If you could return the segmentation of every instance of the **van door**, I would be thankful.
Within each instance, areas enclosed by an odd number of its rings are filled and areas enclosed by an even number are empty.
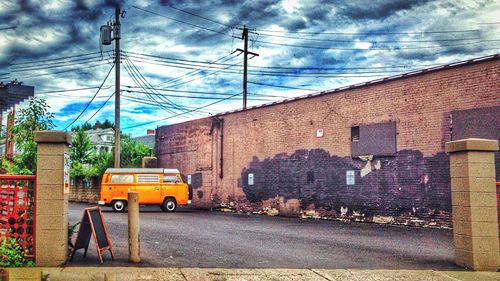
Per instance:
[[[127,193],[130,189],[131,185],[133,185],[134,178],[132,174],[113,174],[110,178],[110,183],[106,187],[109,189],[107,190],[110,201],[115,200],[126,200],[128,195]]]
[[[160,186],[160,174],[137,174],[137,191],[139,194],[139,204],[161,204],[162,200]]]
[[[179,202],[180,197],[182,194],[180,186],[181,180],[179,175],[175,174],[164,174],[163,176],[162,193],[162,198],[169,197],[174,197],[177,203]]]

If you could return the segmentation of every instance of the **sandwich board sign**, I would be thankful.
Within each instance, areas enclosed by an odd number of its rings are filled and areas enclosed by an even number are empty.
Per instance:
[[[90,241],[91,236],[93,236],[96,247],[97,252],[101,263],[103,263],[102,253],[109,250],[112,260],[114,260],[114,255],[110,241],[106,229],[103,219],[102,212],[100,207],[92,207],[90,208],[85,208],[83,214],[72,255],[70,256],[72,261],[77,250],[84,249],[84,253],[83,257],[85,258],[86,256]]]

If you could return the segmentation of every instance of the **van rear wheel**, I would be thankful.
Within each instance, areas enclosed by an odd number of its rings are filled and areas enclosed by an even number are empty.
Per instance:
[[[113,201],[112,206],[113,210],[117,212],[121,212],[125,210],[126,202],[122,200],[115,200],[117,201]]]
[[[176,210],[177,204],[175,200],[176,199],[170,198],[166,198],[163,202],[161,206],[162,207],[161,209],[165,212],[172,212]]]

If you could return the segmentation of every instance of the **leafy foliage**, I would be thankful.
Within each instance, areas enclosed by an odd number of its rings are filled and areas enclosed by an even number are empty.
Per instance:
[[[132,139],[130,135],[121,135],[121,154],[120,161],[121,167],[127,168],[140,167],[142,166],[142,158],[150,155],[151,149],[147,146],[136,141]]]
[[[27,108],[20,109],[16,115],[16,119],[15,124],[12,129],[14,135],[13,140],[17,148],[22,153],[14,156],[12,165],[6,161],[2,162],[2,168],[9,172],[17,174],[34,174],[36,171],[36,158],[37,148],[36,143],[34,140],[34,132],[41,130],[51,130],[54,126],[53,121],[54,117],[52,113],[48,111],[50,107],[47,104],[45,100],[33,97],[29,99],[29,103]]]
[[[18,267],[29,266],[31,267],[35,265],[33,261],[26,258],[27,252],[18,242],[15,238],[11,238],[1,237],[0,240],[0,267]]]
[[[93,155],[93,147],[91,143],[90,139],[83,129],[79,129],[73,136],[72,141],[72,146],[70,152],[70,158],[73,163],[89,163]]]

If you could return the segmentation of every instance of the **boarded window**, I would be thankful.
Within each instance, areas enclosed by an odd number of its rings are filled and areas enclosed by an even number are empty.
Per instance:
[[[111,179],[111,183],[133,183],[133,175],[122,175],[114,174],[116,175],[112,175]]]
[[[138,183],[159,183],[159,176],[157,175],[138,175],[137,177]]]
[[[500,105],[495,107],[481,108],[457,111],[452,111],[452,140],[457,140],[469,138],[474,138],[493,139],[500,140]]]
[[[203,179],[202,174],[203,173],[199,172],[191,175],[191,187],[196,188],[197,188],[201,187],[203,183]]]
[[[390,122],[386,123],[380,123],[356,126],[351,128],[351,136],[352,156],[372,155],[377,156],[392,156],[396,154],[396,126],[395,122]]]

